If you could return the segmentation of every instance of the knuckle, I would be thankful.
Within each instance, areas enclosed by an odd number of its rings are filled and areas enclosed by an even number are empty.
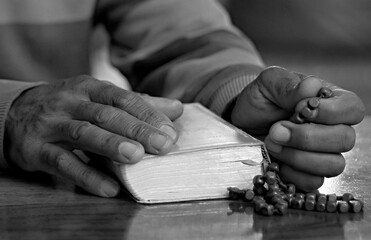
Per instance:
[[[68,133],[70,137],[71,138],[76,141],[78,140],[88,132],[91,128],[92,124],[88,122],[82,122],[75,124],[71,124]]]
[[[128,127],[126,134],[131,138],[136,139],[140,139],[144,137],[146,135],[147,129],[146,125],[140,122],[136,122],[138,123],[134,123],[129,129]]]
[[[93,110],[93,114],[92,118],[95,123],[102,124],[109,122],[112,116],[112,111],[110,111],[107,107],[103,106],[99,106]]]
[[[79,170],[77,179],[78,183],[81,187],[86,188],[94,183],[95,179],[96,179],[96,175],[91,169],[86,167]]]
[[[138,118],[152,125],[157,126],[158,126],[162,119],[156,112],[148,109],[144,109],[138,113]]]
[[[77,87],[80,88],[84,89],[93,83],[96,83],[98,80],[88,75],[79,75],[74,78],[74,82]]]
[[[118,94],[115,96],[114,97],[114,102],[120,107],[125,109],[136,108],[142,104],[143,105],[141,102],[141,100],[144,104],[144,100],[141,98],[136,94],[132,92],[124,90],[122,90],[123,92],[123,94]]]
[[[72,167],[70,160],[69,162],[68,159],[69,157],[64,153],[59,153],[54,159],[53,157],[49,158],[49,159],[48,163],[50,167],[54,168],[60,172],[64,172],[69,171]]]

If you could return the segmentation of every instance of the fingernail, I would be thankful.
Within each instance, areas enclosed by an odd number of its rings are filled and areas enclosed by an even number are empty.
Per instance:
[[[178,135],[175,129],[172,127],[168,125],[164,125],[160,127],[160,130],[165,133],[171,137],[173,141],[177,140]]]
[[[282,150],[282,146],[275,143],[269,140],[268,139],[265,143],[266,147],[269,152],[277,153],[277,154],[281,152]]]
[[[283,126],[278,124],[271,129],[270,134],[272,140],[277,143],[285,143],[289,142],[290,138],[291,138],[291,134],[290,130]]]
[[[300,124],[304,123],[304,119],[300,116],[302,114],[296,113],[290,118],[291,123],[292,122],[295,123]]]
[[[132,143],[128,142],[122,142],[124,143],[120,143],[118,148],[121,155],[122,155],[126,158],[130,160],[135,159],[136,159],[138,154],[139,154],[139,147],[136,145]]]
[[[313,110],[317,108],[318,108],[320,103],[319,98],[311,98],[308,102],[307,104],[309,108]]]
[[[116,196],[119,190],[119,188],[118,184],[110,181],[103,181],[101,184],[101,190],[104,196],[108,197],[112,197]]]
[[[150,137],[150,145],[154,148],[160,152],[164,149],[166,149],[171,143],[170,139],[167,136],[159,134],[152,134]]]
[[[312,114],[312,110],[308,107],[304,107],[300,112],[303,117],[306,118],[310,118]]]

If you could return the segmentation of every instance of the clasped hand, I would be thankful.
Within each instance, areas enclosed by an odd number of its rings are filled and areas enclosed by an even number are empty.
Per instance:
[[[355,143],[355,131],[351,125],[359,123],[364,117],[364,105],[357,95],[349,91],[340,88],[330,83],[312,76],[305,77],[301,74],[294,73],[278,67],[271,67],[263,71],[254,82],[248,85],[239,96],[231,116],[232,123],[251,134],[265,137],[265,144],[272,158],[280,164],[280,171],[281,177],[285,182],[294,183],[300,190],[311,191],[319,188],[324,183],[324,177],[333,177],[338,175],[345,169],[345,160],[341,153],[351,150]],[[332,90],[333,97],[319,99],[319,107],[311,113],[303,124],[297,124],[289,120],[295,111],[300,111],[310,99],[316,97],[321,87],[326,87]]]

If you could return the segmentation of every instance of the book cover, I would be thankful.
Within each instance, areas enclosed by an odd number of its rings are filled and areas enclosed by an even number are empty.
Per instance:
[[[180,134],[178,142],[168,154],[159,156],[147,154],[142,161],[132,165],[128,165],[114,163],[113,170],[127,190],[138,202],[147,204],[184,201],[228,198],[227,188],[233,186],[241,188],[252,188],[252,177],[263,172],[269,160],[263,143],[222,119],[198,103],[184,104],[184,113],[174,123]]]

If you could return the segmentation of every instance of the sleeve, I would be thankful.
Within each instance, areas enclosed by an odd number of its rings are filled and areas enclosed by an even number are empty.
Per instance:
[[[233,101],[246,85],[253,81],[263,68],[264,64],[251,41],[232,25],[227,13],[216,1],[208,0],[147,0],[133,1],[129,4],[122,4],[120,0],[105,0],[100,3],[98,16],[105,25],[111,37],[111,61],[129,80],[134,90],[144,92],[153,95],[179,99],[185,102],[200,102],[221,116],[229,103]]]
[[[4,148],[3,148],[6,144],[4,141],[5,127],[5,123],[8,112],[14,100],[24,91],[33,87],[43,84],[45,83],[40,82],[23,82],[19,81],[1,80],[0,78],[0,168],[7,168],[8,165],[4,156]]]

